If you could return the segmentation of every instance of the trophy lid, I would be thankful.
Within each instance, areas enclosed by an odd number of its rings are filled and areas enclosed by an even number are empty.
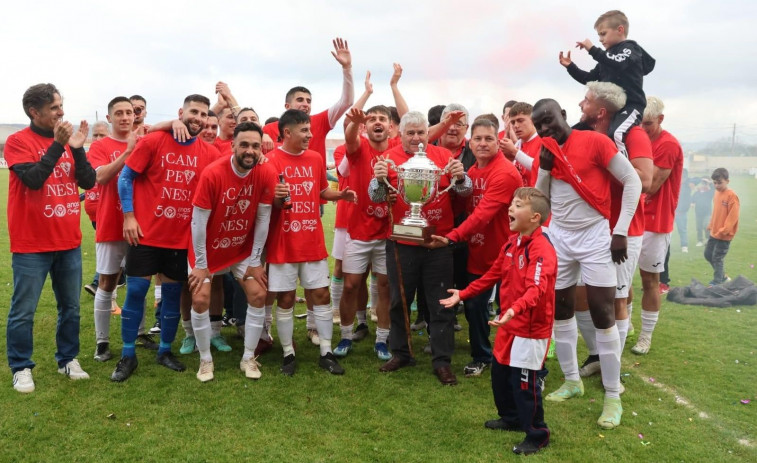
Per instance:
[[[424,148],[424,146],[421,142],[419,145],[419,151],[412,156],[412,157],[402,164],[402,168],[406,170],[409,169],[415,169],[427,171],[432,171],[441,170],[427,157]]]

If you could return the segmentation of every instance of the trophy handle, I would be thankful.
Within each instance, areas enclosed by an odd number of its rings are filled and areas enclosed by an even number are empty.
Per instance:
[[[442,195],[442,194],[446,193],[454,187],[454,182],[453,180],[448,187],[441,191],[438,191],[436,195],[435,194],[435,199]],[[446,174],[449,172],[449,168],[450,164],[448,164],[442,170],[442,174]]]
[[[385,176],[384,181],[385,185],[392,191],[395,193],[399,193],[398,189],[392,186],[389,181],[387,176],[386,178]],[[397,172],[397,168],[396,164],[393,160],[389,159],[384,159],[384,163],[385,162],[390,165],[390,168],[396,172]]]

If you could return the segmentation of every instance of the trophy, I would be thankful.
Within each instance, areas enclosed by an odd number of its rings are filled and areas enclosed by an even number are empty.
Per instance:
[[[404,241],[420,243],[429,242],[435,229],[422,215],[421,208],[426,204],[453,187],[452,182],[444,191],[438,192],[438,184],[440,177],[448,170],[437,167],[426,155],[423,144],[420,144],[418,152],[406,162],[398,166],[391,160],[386,161],[397,174],[398,178],[398,187],[394,188],[389,182],[388,178],[383,179],[386,185],[400,197],[405,203],[410,205],[410,209],[398,224],[394,224],[390,239]]]

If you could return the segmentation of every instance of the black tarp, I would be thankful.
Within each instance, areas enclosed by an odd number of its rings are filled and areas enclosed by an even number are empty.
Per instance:
[[[714,307],[726,307],[750,305],[757,305],[757,288],[755,284],[740,274],[737,278],[719,285],[708,286],[703,284],[696,279],[692,279],[692,283],[686,287],[677,287],[671,288],[667,296],[667,300],[681,304],[696,305]]]

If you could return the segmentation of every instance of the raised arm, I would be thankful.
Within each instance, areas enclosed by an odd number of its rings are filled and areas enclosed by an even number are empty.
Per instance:
[[[351,57],[347,41],[341,38],[337,38],[333,40],[334,50],[332,54],[337,61],[342,66],[343,74],[343,85],[341,97],[333,106],[328,109],[328,116],[330,127],[334,127],[339,118],[351,107],[354,101],[354,87],[352,74]]]
[[[392,77],[390,81],[390,85],[397,110],[400,120],[409,110],[408,106],[398,87],[398,83],[401,77],[403,69],[399,63],[393,63],[393,69],[394,69]]]
[[[373,87],[370,81],[371,74],[370,71],[367,71],[365,81],[365,89],[363,93],[355,102],[352,107],[353,109],[357,108],[358,109],[363,110],[366,103],[369,98],[373,92]],[[345,119],[343,124],[345,131],[350,122],[349,115]]]

